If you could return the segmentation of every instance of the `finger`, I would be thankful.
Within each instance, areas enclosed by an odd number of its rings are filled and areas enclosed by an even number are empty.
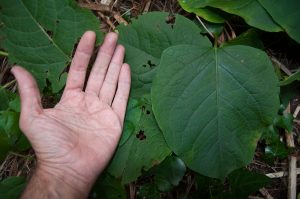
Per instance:
[[[21,115],[25,116],[25,118],[34,115],[41,113],[42,111],[41,99],[39,90],[35,80],[30,73],[23,68],[19,66],[14,66],[11,70],[12,74],[14,75],[16,79],[18,84],[18,88],[21,99]]]
[[[123,63],[125,50],[123,46],[122,45],[118,45],[116,48],[115,52],[109,65],[109,67],[102,86],[100,90],[99,98],[106,103],[110,105],[112,105],[111,104],[116,92],[117,85],[120,72]]]
[[[130,68],[128,64],[123,64],[120,74],[118,82],[118,88],[112,105],[112,109],[116,112],[122,122],[124,119],[126,111],[127,104],[129,96],[131,83],[131,79]]]
[[[99,95],[100,89],[102,86],[107,70],[107,69],[112,58],[116,47],[118,36],[117,34],[112,32],[107,34],[101,47],[100,48],[96,59],[91,72],[89,78],[86,89],[86,92],[91,92],[97,95]]]
[[[70,90],[76,90],[80,91],[82,90],[84,85],[87,68],[93,51],[96,37],[95,33],[91,31],[86,31],[81,38],[77,48],[70,67],[66,84],[65,91],[63,92],[66,92]]]

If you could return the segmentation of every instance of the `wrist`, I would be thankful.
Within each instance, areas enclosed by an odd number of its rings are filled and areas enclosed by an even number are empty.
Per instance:
[[[32,195],[37,195],[37,191],[41,198],[57,198],[71,199],[81,198],[79,199],[87,198],[93,183],[93,180],[92,182],[78,175],[73,171],[66,169],[68,168],[59,169],[61,168],[50,167],[44,164],[38,163],[36,170],[31,179],[23,195],[22,199],[31,198]]]

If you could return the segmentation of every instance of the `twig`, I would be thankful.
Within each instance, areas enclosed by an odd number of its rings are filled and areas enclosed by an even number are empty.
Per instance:
[[[287,198],[290,199],[296,199],[297,193],[297,174],[296,170],[297,166],[297,158],[295,154],[291,154],[289,158],[289,169],[288,188],[288,194]],[[292,132],[285,132],[287,145],[289,148],[295,148],[295,146],[293,134]],[[286,109],[285,112],[290,113],[290,104],[289,104]]]
[[[214,40],[215,38],[212,32],[211,33],[202,21],[199,16],[196,16],[197,19],[203,27]]]
[[[274,57],[271,57],[271,59],[274,63],[278,65],[280,69],[284,72],[289,76],[292,75],[291,71],[283,64]]]
[[[283,171],[279,171],[279,172],[270,173],[266,174],[265,175],[270,178],[279,178],[284,177],[288,175],[288,172]],[[296,175],[299,175],[300,173],[300,168],[297,168],[296,171]]]
[[[102,5],[94,3],[85,3],[79,2],[78,5],[83,8],[86,8],[92,10],[103,12],[110,12],[110,7],[106,5]]]
[[[8,53],[4,51],[0,51],[0,55],[3,56],[4,56],[8,57]]]
[[[113,16],[115,19],[119,24],[124,24],[126,27],[128,24],[128,22],[117,12],[113,12]]]
[[[101,0],[101,4],[109,6],[110,5],[111,5],[112,0]]]
[[[103,13],[99,12],[97,12],[100,17],[104,20],[105,20],[105,21],[111,28],[111,29],[115,30],[116,27],[115,26],[110,20],[109,17],[105,16]]]
[[[298,105],[293,114],[293,116],[295,119],[298,115],[300,111],[300,105]]]
[[[143,10],[143,13],[147,13],[149,10],[151,4],[151,0],[148,0],[146,3],[146,4]]]
[[[270,194],[265,188],[261,188],[260,190],[259,188],[260,193],[267,199],[274,199]]]
[[[9,82],[2,86],[0,86],[0,88],[4,89],[8,87],[17,81],[15,80],[13,80]]]

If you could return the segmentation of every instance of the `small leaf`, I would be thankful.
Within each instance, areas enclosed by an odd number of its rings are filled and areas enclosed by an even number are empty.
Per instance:
[[[222,179],[233,170],[244,166],[251,162],[262,128],[271,124],[279,106],[279,93],[278,80],[275,74],[271,61],[265,53],[257,49],[245,46],[228,46],[220,48],[210,48],[188,45],[178,45],[165,50],[161,59],[160,67],[153,83],[152,94],[153,111],[168,145],[186,164],[190,168],[206,176]]]
[[[196,15],[200,16],[206,20],[213,23],[222,23],[226,22],[225,16],[226,14],[220,10],[214,9],[210,7],[200,8],[191,7],[187,2],[186,4],[186,0],[180,0],[178,1],[181,7],[186,11],[191,13],[195,13]]]
[[[161,199],[160,194],[157,188],[154,183],[149,183],[151,184],[146,184],[140,187],[140,189],[137,193],[137,198],[140,199]]]
[[[25,187],[26,183],[26,179],[23,177],[8,177],[0,182],[0,198],[7,199],[18,199],[20,196],[22,192]]]
[[[229,175],[228,179],[230,186],[230,198],[240,199],[244,199],[248,197],[251,194],[261,188],[267,185],[271,182],[271,179],[264,175],[252,172],[250,172],[244,169],[240,169],[233,172]]]
[[[0,111],[5,110],[7,110],[9,106],[9,104],[11,101],[12,100],[15,98],[15,94],[8,91],[8,90],[1,88],[0,89]]]
[[[240,35],[236,38],[227,42],[228,43],[224,43],[223,46],[236,45],[242,45],[249,46],[260,49],[264,49],[264,46],[262,41],[260,40],[258,31],[254,29],[250,29]]]
[[[292,132],[293,128],[293,122],[294,118],[292,114],[288,113],[285,113],[284,111],[283,115],[279,115],[276,117],[274,122],[275,126],[285,129],[289,132]]]
[[[113,177],[107,173],[103,173],[99,179],[98,179],[94,185],[92,190],[90,193],[89,199],[126,199],[126,192],[125,187],[121,184],[119,180]]]
[[[155,178],[154,178],[159,190],[164,192],[169,191],[170,191],[173,186],[178,186],[179,183],[182,179],[185,173],[186,169],[185,165],[183,161],[177,157],[172,156],[168,156],[156,169],[155,167],[153,173],[154,171]]]
[[[0,5],[1,9],[0,16],[0,20],[2,23],[0,33],[4,37],[3,44],[4,49],[9,53],[9,62],[21,65],[30,71],[38,81],[39,87],[43,89],[46,85],[46,78],[50,81],[53,91],[58,92],[64,86],[65,78],[64,70],[71,60],[72,52],[75,43],[85,30],[93,30],[97,32],[99,40],[102,36],[99,31],[99,22],[95,16],[89,11],[78,7],[75,1],[71,0],[45,0],[41,1],[31,0],[0,0]]]
[[[294,82],[296,81],[300,81],[300,70],[296,72],[287,78],[280,82],[280,85],[283,86],[289,85]]]

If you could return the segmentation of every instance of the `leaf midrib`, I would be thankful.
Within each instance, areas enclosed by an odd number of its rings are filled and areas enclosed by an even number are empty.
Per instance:
[[[30,17],[34,22],[40,29],[44,35],[48,38],[55,47],[57,50],[58,48],[58,52],[59,50],[61,54],[69,60],[70,60],[70,58],[67,54],[66,55],[63,51],[46,32],[39,22],[34,18],[32,14],[23,2],[23,0],[20,1],[25,10],[29,15]]]

